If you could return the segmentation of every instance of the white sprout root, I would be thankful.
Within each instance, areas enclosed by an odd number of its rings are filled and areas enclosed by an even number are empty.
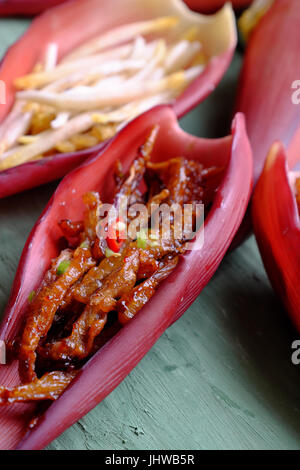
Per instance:
[[[12,110],[8,115],[0,127],[0,161],[4,156],[4,152],[13,147],[19,140],[29,129],[32,117],[32,111],[23,112],[26,102],[17,99]],[[48,72],[55,68],[57,64],[58,54],[58,46],[54,43],[50,43],[47,47],[45,52],[43,69]]]
[[[177,25],[179,21],[179,19],[175,17],[160,17],[152,20],[137,22],[120,26],[109,31],[95,38],[76,49],[63,60],[67,62],[74,60],[81,57],[90,55],[108,48],[111,48],[123,42],[127,42],[135,38],[140,35],[146,35],[152,33],[165,31]]]
[[[202,70],[201,66],[182,71],[176,72],[168,76],[156,81],[129,83],[122,83],[116,88],[112,87],[109,82],[104,86],[100,82],[100,85],[93,87],[78,87],[74,89],[60,94],[40,91],[29,91],[19,92],[16,96],[20,99],[32,101],[51,106],[59,110],[64,110],[81,112],[84,110],[92,110],[107,106],[120,106],[131,101],[161,93],[169,89],[177,89],[181,92],[183,88],[190,81],[196,78]]]
[[[41,157],[46,153],[55,149],[71,149],[78,150],[75,144],[76,138],[85,137],[93,144],[94,140],[100,142],[99,137],[89,133],[96,126],[113,126],[116,132],[138,115],[156,105],[170,103],[178,97],[184,90],[204,70],[202,45],[197,39],[197,28],[191,27],[177,42],[159,38],[146,39],[148,34],[163,34],[178,24],[179,19],[174,17],[164,17],[123,25],[106,32],[75,49],[58,64],[58,44],[52,43],[46,48],[43,65],[37,65],[32,73],[16,79],[15,86],[22,91],[16,92],[16,103],[0,127],[0,171]],[[38,120],[44,112],[50,123],[35,132],[31,130],[33,119]],[[110,135],[111,130],[102,135]]]

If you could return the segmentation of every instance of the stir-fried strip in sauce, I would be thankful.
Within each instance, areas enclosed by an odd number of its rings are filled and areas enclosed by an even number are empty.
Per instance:
[[[153,296],[157,288],[162,281],[168,277],[175,268],[178,262],[178,257],[175,257],[167,262],[150,277],[145,281],[134,289],[128,294],[123,296],[118,303],[117,309],[119,322],[123,325],[129,322]]]
[[[32,303],[28,317],[23,332],[19,354],[20,364],[20,373],[24,383],[33,381],[36,377],[34,369],[34,365],[36,357],[36,350],[41,339],[47,335],[53,321],[54,316],[60,305],[68,289],[88,270],[96,263],[92,258],[89,250],[79,248],[75,250],[72,259],[68,260],[69,264],[65,272],[58,276],[52,284],[44,286],[40,291]],[[61,264],[65,262],[65,259],[57,266],[57,273]]]
[[[88,305],[84,310],[78,320],[74,323],[71,335],[69,337],[53,343],[49,343],[39,348],[39,353],[42,357],[56,361],[70,360],[75,358],[79,359],[83,359],[88,356],[92,348],[95,337],[99,335],[105,326],[107,319],[107,315],[94,306]]]
[[[14,403],[18,403],[34,401],[50,400],[53,401],[57,399],[76,376],[76,372],[67,372],[69,373],[61,372],[53,372],[45,374],[41,379],[34,379],[31,383],[19,386],[11,389],[7,389],[3,387],[0,387],[0,406]]]

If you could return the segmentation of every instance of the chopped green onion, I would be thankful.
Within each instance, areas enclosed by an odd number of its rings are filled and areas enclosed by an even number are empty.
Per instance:
[[[69,260],[63,260],[59,265],[57,269],[57,275],[59,276],[64,274],[67,270],[70,265],[71,261]]]
[[[81,243],[80,248],[87,249],[89,248],[89,244],[88,241],[83,241],[85,242]]]
[[[115,255],[117,254],[108,248],[106,248],[105,252],[105,256],[108,258],[112,256],[117,256]]]
[[[36,294],[37,293],[33,290],[34,291],[31,291],[28,297],[28,301],[30,304],[33,300]]]
[[[147,231],[144,229],[143,229],[138,233],[137,234],[137,247],[140,249],[146,249],[147,245],[148,237],[148,231]]]

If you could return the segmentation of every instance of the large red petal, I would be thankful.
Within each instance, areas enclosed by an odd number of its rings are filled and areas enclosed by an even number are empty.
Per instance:
[[[198,234],[196,241],[198,249],[183,256],[175,271],[158,290],[155,296],[135,318],[97,354],[86,364],[75,381],[61,398],[50,407],[36,429],[31,432],[22,444],[21,448],[40,448],[44,446],[99,402],[116,387],[151,347],[165,329],[189,307],[214,273],[226,252],[245,212],[251,191],[252,177],[252,157],[242,115],[238,115],[233,126],[232,137],[215,140],[205,140],[187,134],[180,129],[174,111],[169,107],[158,107],[141,116],[131,123],[96,157],[71,173],[63,180],[29,237],[21,259],[5,318],[0,331],[0,339],[11,339],[16,332],[26,308],[29,293],[38,285],[52,258],[57,255],[57,242],[61,234],[57,221],[64,218],[79,220],[84,210],[82,196],[86,191],[99,190],[103,201],[110,201],[113,188],[112,170],[116,159],[120,158],[125,168],[129,167],[136,154],[136,149],[144,142],[152,127],[158,123],[160,127],[158,138],[153,154],[154,161],[160,161],[180,155],[199,160],[206,165],[221,165],[227,168],[222,184],[216,194],[214,203],[205,223],[204,245],[201,245],[202,233]],[[9,415],[18,408],[13,406],[1,411],[0,422],[1,431],[0,447],[12,448],[16,446],[25,427],[25,421],[20,416],[20,421],[12,420]],[[0,383],[17,380],[17,369],[6,366],[0,370]],[[81,400],[83,391],[85,399]]]
[[[175,102],[174,108],[179,118],[204,99],[212,92],[223,76],[229,65],[236,45],[236,34],[234,16],[231,9],[228,5],[220,12],[212,17],[203,16],[190,11],[180,0],[98,0],[75,0],[49,10],[42,15],[35,19],[25,34],[8,51],[0,66],[0,78],[6,85],[6,105],[0,106],[0,122],[4,119],[13,104],[15,95],[14,79],[30,72],[36,63],[42,60],[46,48],[49,43],[54,42],[58,45],[59,57],[63,56],[79,44],[97,34],[124,23],[146,19],[153,17],[173,15],[181,17],[186,28],[192,24],[201,22],[202,26],[204,48],[211,59],[204,71],[186,90]],[[55,155],[42,162],[38,161],[22,165],[0,173],[0,198],[31,188],[58,178],[64,175],[97,150],[93,148],[88,151],[62,155]]]
[[[299,217],[295,197],[289,184],[286,155],[282,144],[276,143],[272,147],[254,194],[252,210],[254,230],[264,264],[272,284],[274,288],[280,296],[296,327],[300,332],[300,293],[299,289],[300,269],[300,230]]]
[[[254,161],[254,177],[256,182],[261,173],[268,150],[275,140],[280,140],[287,148],[290,144],[289,163],[292,167],[300,158],[300,153],[294,150],[297,143],[300,138],[300,106],[293,103],[292,98],[294,91],[292,85],[300,76],[299,46],[300,42],[300,12],[298,0],[276,0],[274,4],[266,14],[252,34],[247,48],[241,76],[236,109],[245,114],[248,133],[253,151]]]
[[[226,0],[184,0],[187,5],[192,9],[196,11],[198,11],[206,13],[210,13],[215,11],[222,7],[226,2]],[[231,2],[234,8],[238,10],[248,7],[252,2],[252,0],[232,0]]]

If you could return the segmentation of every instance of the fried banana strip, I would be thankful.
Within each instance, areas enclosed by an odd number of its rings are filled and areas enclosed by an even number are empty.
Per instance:
[[[126,203],[130,198],[137,190],[145,174],[147,161],[150,159],[151,153],[155,143],[159,129],[159,126],[155,126],[152,130],[146,141],[144,145],[140,147],[139,152],[139,156],[135,160],[133,164],[130,169],[129,175],[123,183],[118,189],[117,193],[114,200],[114,205],[117,210],[122,211],[122,204]]]
[[[159,268],[159,261],[155,259],[153,255],[149,250],[145,250],[141,249],[140,252],[140,265],[138,273],[138,280],[142,279],[146,279],[152,276]]]
[[[97,307],[100,311],[108,313],[115,308],[118,298],[129,292],[135,285],[140,262],[139,259],[139,251],[134,247],[130,247],[127,252],[121,267],[120,269],[114,272],[105,279],[101,288],[96,293],[91,296],[90,305]]]
[[[67,373],[63,372],[53,372],[45,374],[41,379],[36,379],[28,384],[9,389],[0,386],[0,406],[15,403],[20,403],[45,400],[55,400],[63,393],[66,388],[75,377],[78,372],[71,372]]]
[[[147,202],[147,206],[148,212],[151,211],[151,206],[156,205],[158,206],[164,201],[170,197],[170,192],[168,189],[164,189],[159,193],[150,198],[148,204]]]
[[[57,361],[76,358],[80,360],[88,356],[92,348],[95,337],[99,335],[106,324],[107,318],[107,314],[104,314],[94,307],[88,305],[83,312],[77,321],[74,323],[71,335],[67,338],[53,343],[49,343],[39,349],[38,351],[41,356]]]
[[[124,325],[130,321],[142,308],[152,297],[155,293],[157,288],[162,281],[168,277],[175,268],[178,262],[178,256],[169,261],[161,268],[157,271],[149,278],[145,281],[139,285],[128,294],[123,296],[119,302],[117,307],[118,313],[118,319],[121,324]]]
[[[84,304],[88,304],[91,296],[93,294],[99,289],[101,288],[104,279],[108,276],[114,271],[122,266],[123,261],[123,257],[122,256],[118,257],[111,257],[103,259],[98,267],[93,267],[84,277],[82,281],[75,289],[73,295],[74,299]]]
[[[99,210],[101,203],[100,198],[98,193],[94,192],[91,192],[84,195],[83,200],[87,207],[84,216],[84,228],[85,234],[91,241],[95,239],[97,235],[96,231],[99,220]]]
[[[139,251],[135,248],[129,248],[121,267],[106,277],[101,288],[91,297],[90,303],[79,318],[74,324],[71,335],[61,341],[47,344],[43,347],[39,348],[39,353],[44,357],[51,358],[52,360],[79,359],[83,359],[89,355],[93,346],[94,340],[100,333],[104,327],[107,320],[107,313],[114,309],[117,304],[117,300],[124,295],[132,290],[136,282],[139,265]]]
[[[73,258],[70,263],[65,272],[56,279],[52,284],[43,286],[37,296],[31,304],[29,313],[23,333],[21,343],[19,354],[20,364],[20,374],[23,382],[31,382],[36,379],[35,368],[36,350],[41,339],[47,335],[53,321],[56,312],[60,306],[68,289],[88,270],[95,265],[95,261],[91,257],[90,250],[78,248],[74,253]]]
[[[148,163],[148,168],[154,170],[158,172],[163,182],[169,191],[170,193],[170,201],[174,203],[183,204],[185,198],[185,194],[191,183],[191,178],[189,172],[189,168],[187,160],[183,158],[179,157],[162,163]]]

